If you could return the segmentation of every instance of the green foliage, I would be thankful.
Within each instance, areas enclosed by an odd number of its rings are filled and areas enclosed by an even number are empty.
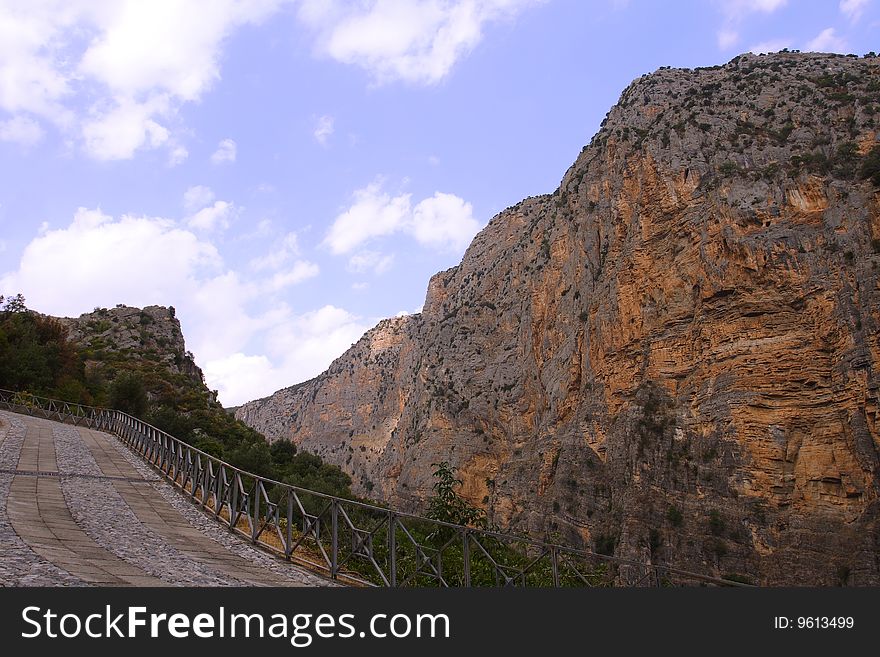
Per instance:
[[[78,398],[87,401],[89,396],[71,382],[82,378],[82,367],[74,346],[68,341],[66,329],[54,319],[41,316],[27,309],[24,297],[20,294],[8,299],[0,296],[0,304],[4,304],[0,312],[0,387],[16,390],[24,390],[43,395],[54,395],[61,386],[75,393]]]
[[[135,372],[126,372],[119,375],[110,387],[110,406],[139,418],[145,414],[148,404],[147,394],[142,379]]]
[[[676,506],[672,505],[668,509],[666,516],[668,521],[675,527],[680,527],[683,522],[683,516],[680,510]]]
[[[436,469],[433,474],[436,481],[433,486],[434,496],[429,500],[428,509],[426,516],[431,519],[456,524],[477,527],[485,527],[486,523],[485,515],[483,511],[471,505],[459,496],[454,489],[463,482],[456,478],[453,470],[448,462],[444,461],[433,465]]]
[[[637,397],[641,402],[641,415],[637,420],[635,429],[639,439],[638,445],[640,453],[646,446],[663,437],[673,421],[671,414],[671,403],[665,391],[658,385],[651,381],[646,381],[638,388]]]
[[[280,439],[271,444],[270,448],[270,452],[273,462],[279,465],[288,464],[296,454],[297,450],[296,446],[288,439]]]
[[[834,159],[834,173],[839,177],[845,179],[852,179],[855,175],[858,169],[858,163],[859,159],[858,146],[855,142],[849,141],[839,145],[835,152]]]
[[[880,146],[874,146],[870,152],[866,155],[859,172],[861,178],[870,180],[876,186],[880,187]]]
[[[719,560],[726,556],[728,551],[725,542],[719,538],[715,538],[709,542],[708,547],[709,551]]]
[[[550,243],[547,237],[545,236],[542,241],[541,246],[541,254],[544,260],[548,260],[550,258],[550,254],[551,248]]]
[[[268,478],[273,478],[274,471],[271,461],[271,455],[268,444],[264,441],[240,445],[228,453],[228,460],[240,468],[249,472]]]
[[[351,478],[337,466],[324,463],[319,456],[306,452],[302,452],[292,456],[286,465],[276,466],[277,479],[289,484],[331,495],[347,498],[353,498],[350,488]]]
[[[725,176],[728,176],[736,174],[740,171],[739,166],[734,162],[730,161],[726,161],[720,165],[718,169],[721,174]]]

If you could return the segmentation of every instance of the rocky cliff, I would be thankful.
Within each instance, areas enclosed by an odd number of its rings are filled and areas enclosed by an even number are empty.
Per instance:
[[[492,524],[602,551],[770,584],[880,584],[879,457],[880,192],[870,177],[878,170],[880,59],[792,53],[767,56],[742,55],[724,66],[692,70],[663,69],[632,82],[552,195],[530,198],[498,214],[474,240],[459,265],[431,278],[422,314],[382,321],[319,377],[238,408],[236,416],[271,438],[287,437],[349,472],[361,493],[414,510],[430,495],[432,463],[448,459],[463,480],[462,495],[485,509]]]
[[[203,373],[195,363],[192,355],[186,348],[180,324],[173,308],[158,306],[148,306],[141,309],[120,304],[113,308],[97,308],[91,313],[84,314],[76,318],[54,318],[67,329],[68,338],[82,351],[87,375],[97,375],[106,370],[112,375],[112,368],[133,369],[149,374],[155,374],[153,378],[169,387],[172,379],[178,379],[178,385],[192,386],[198,389],[204,387]]]

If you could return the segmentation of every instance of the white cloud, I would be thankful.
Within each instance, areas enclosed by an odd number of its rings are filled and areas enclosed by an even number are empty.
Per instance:
[[[216,150],[211,157],[211,162],[216,165],[227,163],[234,163],[237,156],[237,146],[234,140],[228,138],[220,141]]]
[[[186,210],[192,212],[207,206],[215,199],[215,194],[211,188],[203,185],[196,185],[188,188],[185,192],[183,198],[183,204]]]
[[[723,12],[729,17],[736,19],[740,19],[752,13],[772,13],[783,7],[787,4],[788,0],[722,0],[721,4]]]
[[[42,231],[23,251],[17,269],[0,277],[0,294],[24,293],[30,307],[57,316],[76,316],[97,306],[111,307],[119,303],[137,306],[156,304],[175,306],[189,347],[204,367],[211,387],[220,389],[226,404],[237,404],[319,373],[368,328],[355,316],[331,306],[295,316],[284,304],[259,312],[250,308],[265,302],[267,292],[278,291],[317,274],[317,265],[299,261],[267,278],[248,280],[227,268],[217,248],[209,241],[165,218],[133,216],[114,218],[100,211],[80,208],[65,228]],[[271,376],[248,378],[249,373],[258,372],[263,358]],[[251,344],[261,356],[236,356],[246,352]]]
[[[740,32],[739,27],[750,15],[758,13],[771,14],[786,6],[788,0],[721,0],[719,4],[721,12],[724,17],[723,26],[717,31],[717,45],[720,50],[727,50],[738,44],[740,40]],[[757,48],[766,44],[758,44],[752,48],[752,53]],[[768,52],[766,49],[761,52]]]
[[[834,28],[829,27],[823,30],[816,37],[806,44],[806,50],[812,52],[830,52],[845,53],[848,48],[846,40],[836,35]]]
[[[386,255],[376,251],[362,251],[350,257],[347,267],[348,271],[354,273],[362,273],[370,271],[378,275],[387,271],[393,263],[395,255],[391,254]]]
[[[205,207],[198,211],[187,219],[187,225],[192,228],[205,231],[224,230],[228,228],[236,211],[235,204],[225,201],[215,201],[212,205]]]
[[[433,84],[444,78],[459,59],[469,53],[482,39],[484,26],[491,22],[513,18],[525,8],[538,4],[542,0],[409,0],[372,0],[356,3],[322,0],[307,0],[300,5],[299,18],[318,33],[318,51],[342,63],[357,65],[366,69],[378,83],[396,80],[422,84]]]
[[[404,194],[393,198],[382,190],[381,183],[375,182],[354,193],[355,202],[351,207],[336,218],[324,241],[334,254],[346,253],[372,238],[391,234],[399,230],[406,222],[411,210],[409,194]]]
[[[316,264],[306,261],[297,261],[289,268],[285,270],[276,272],[264,285],[262,289],[268,293],[276,293],[286,288],[317,276],[319,273],[319,268]]]
[[[784,39],[784,38],[761,42],[753,45],[749,48],[749,52],[756,54],[767,54],[777,52],[785,48],[789,48],[792,43],[790,39]]]
[[[267,330],[266,354],[250,355],[240,352],[206,362],[204,368],[206,379],[210,387],[217,388],[224,403],[228,405],[236,405],[246,401],[268,395],[281,388],[313,377],[320,373],[337,357],[361,337],[371,324],[342,309],[329,305],[317,310],[298,315],[290,313],[279,315]]]
[[[474,218],[471,204],[452,194],[435,192],[434,196],[423,200],[414,208],[410,230],[415,238],[422,244],[439,249],[461,251],[465,249],[481,226]]]
[[[17,270],[0,278],[0,287],[5,292],[21,290],[33,307],[47,313],[67,315],[79,314],[97,305],[114,305],[121,302],[138,305],[177,303],[181,293],[193,287],[196,280],[221,266],[220,256],[214,246],[177,227],[173,221],[161,218],[126,216],[116,220],[100,211],[80,208],[67,228],[53,230],[48,229],[31,242],[24,250]]]
[[[168,96],[157,96],[149,101],[142,103],[119,98],[107,111],[96,111],[95,115],[83,122],[82,131],[85,151],[98,160],[130,159],[136,151],[143,147],[155,148],[165,143],[169,136],[168,130],[150,117],[168,112]]]
[[[383,190],[380,182],[375,182],[355,192],[353,205],[336,217],[323,242],[335,255],[349,253],[361,245],[376,238],[402,232],[415,238],[419,243],[435,249],[459,251],[464,249],[480,228],[480,224],[472,217],[472,205],[455,195],[438,192],[412,207],[410,194],[403,194],[393,197]]]
[[[861,17],[865,9],[869,3],[869,0],[841,0],[839,6],[840,10],[852,23],[856,23]]]
[[[78,20],[79,10],[72,8],[65,2],[47,3],[30,2],[26,3],[0,3],[0,108],[12,113],[26,111],[62,124],[70,120],[69,114],[62,105],[62,101],[70,92],[71,71],[59,62],[62,38],[66,30]]]
[[[97,159],[127,159],[140,149],[172,146],[170,161],[180,163],[183,152],[169,139],[170,127],[181,103],[197,101],[219,78],[219,63],[224,40],[241,25],[260,22],[276,10],[285,0],[190,0],[182,3],[176,0],[93,0],[73,3],[62,0],[36,0],[28,2],[0,3],[0,108],[12,113],[29,112],[81,136],[86,152]]]
[[[334,131],[334,117],[328,115],[324,115],[319,118],[313,133],[314,137],[320,144],[324,145],[327,141]]]
[[[187,149],[180,145],[172,147],[169,153],[168,160],[168,166],[175,167],[183,163],[188,157],[189,153]]]
[[[17,115],[5,121],[0,121],[0,141],[14,142],[26,146],[32,146],[39,142],[44,136],[44,131],[38,122],[28,116]]]
[[[270,251],[265,255],[252,259],[249,266],[255,271],[276,270],[280,268],[291,259],[297,257],[300,253],[297,233],[290,232]],[[265,225],[264,229],[268,231],[270,225],[264,220],[258,227],[258,232]]]
[[[719,49],[726,50],[736,45],[739,40],[739,35],[737,31],[729,29],[723,29],[718,32],[717,37],[718,45]]]

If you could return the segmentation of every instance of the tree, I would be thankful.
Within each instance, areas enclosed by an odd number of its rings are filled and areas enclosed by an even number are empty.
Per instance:
[[[9,298],[0,297],[0,304],[4,305],[0,313],[0,387],[40,394],[51,395],[60,384],[67,380],[81,377],[78,355],[75,348],[67,339],[67,330],[54,319],[42,316],[29,310],[22,294]]]
[[[436,493],[429,501],[426,516],[431,519],[454,524],[465,525],[478,528],[484,528],[486,524],[485,512],[473,506],[459,496],[455,488],[463,482],[456,478],[453,469],[447,461],[431,464],[436,468],[433,475],[436,480],[432,488]]]
[[[271,444],[270,449],[272,460],[275,464],[282,465],[290,463],[297,452],[296,446],[289,439],[281,439]]]
[[[6,299],[0,294],[0,304],[6,303],[3,309],[4,313],[18,313],[27,312],[28,310],[26,306],[24,297],[20,292],[14,297]]]
[[[148,400],[145,387],[141,378],[133,372],[126,372],[119,375],[111,386],[110,397],[110,404],[113,408],[127,413],[136,417],[141,417],[146,412],[148,405]]]

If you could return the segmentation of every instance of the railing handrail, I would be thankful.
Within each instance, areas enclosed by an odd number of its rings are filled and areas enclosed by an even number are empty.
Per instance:
[[[258,505],[257,493],[262,492],[266,496],[266,486],[276,487],[325,500],[335,509],[340,504],[350,505],[364,510],[386,514],[398,521],[404,519],[431,524],[467,536],[517,542],[556,556],[562,554],[581,557],[615,565],[653,569],[658,576],[662,573],[724,586],[751,586],[742,582],[719,578],[660,564],[650,564],[505,532],[471,527],[434,519],[357,500],[340,497],[279,481],[241,469],[123,411],[52,399],[26,392],[17,392],[0,388],[0,407],[25,409],[31,416],[36,408],[51,419],[82,421],[91,420],[93,426],[112,431],[116,436],[132,445],[132,441],[118,426],[119,421],[129,425],[140,425],[139,432],[145,437],[152,431],[152,441],[157,443],[156,436],[172,441],[179,449],[171,451],[179,456],[185,448],[189,459],[194,455],[206,459],[206,467],[198,466],[206,473],[208,463],[217,469],[216,479],[225,468],[234,475],[227,480],[227,487],[236,482],[245,498],[253,494]],[[177,480],[181,475],[181,468],[164,468],[157,463],[157,458],[148,457],[146,448],[139,454],[151,465],[159,469],[163,475],[184,491],[187,483],[191,484],[191,497],[195,500],[197,488],[202,487],[203,508],[213,491],[206,491],[204,484],[184,477],[181,484]],[[232,520],[235,515],[237,521],[241,516],[241,509],[232,509],[233,503],[226,499],[215,497],[215,518],[229,525],[230,530],[244,534]],[[241,481],[243,477],[255,481],[254,490],[245,492]],[[258,540],[266,525],[252,537],[254,542],[277,552],[279,550]],[[263,519],[257,511],[253,517],[247,516],[252,528]],[[223,505],[229,503],[229,522],[220,517]],[[334,511],[333,542],[335,551],[338,537]],[[347,576],[351,580],[369,583],[355,577]],[[341,573],[331,571],[331,576],[335,578]],[[291,553],[285,550],[287,559],[291,559]],[[71,412],[73,408],[78,409],[82,414]],[[161,459],[166,460],[167,454],[163,454]]]

